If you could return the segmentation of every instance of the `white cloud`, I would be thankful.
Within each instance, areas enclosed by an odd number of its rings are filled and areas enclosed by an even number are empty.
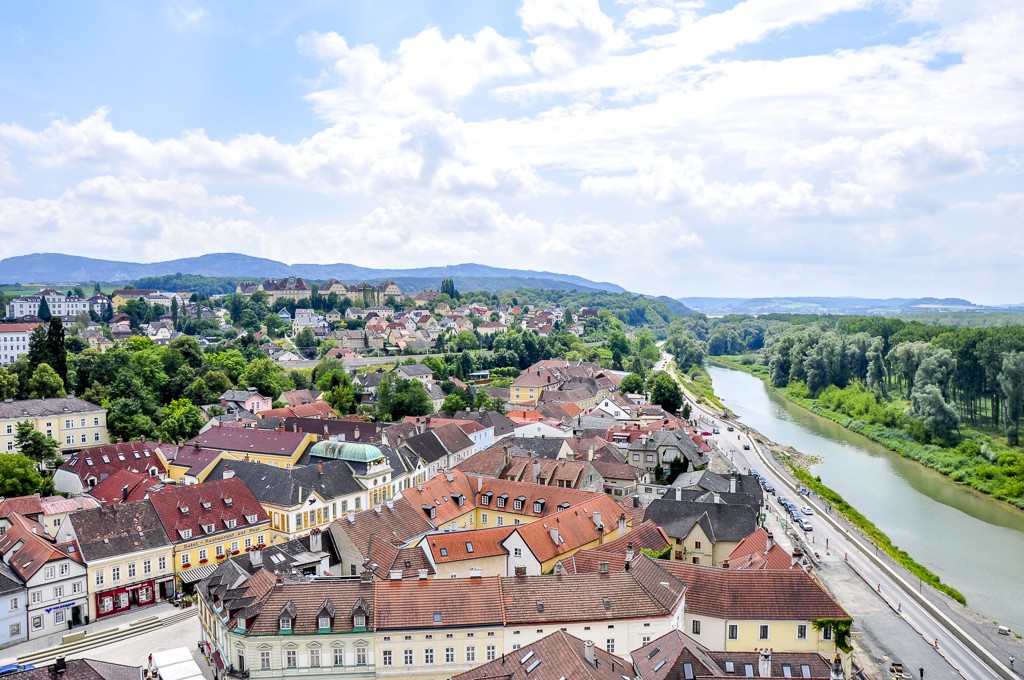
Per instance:
[[[189,7],[182,3],[178,2],[170,2],[165,9],[167,14],[176,27],[180,29],[188,28],[199,24],[208,14],[207,10],[198,6]]]

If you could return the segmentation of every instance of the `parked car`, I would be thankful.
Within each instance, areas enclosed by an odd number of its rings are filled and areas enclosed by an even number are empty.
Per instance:
[[[769,482],[764,483],[764,489],[767,493],[775,495],[774,494],[775,490],[774,486]]]
[[[801,518],[797,520],[797,522],[803,531],[808,532],[812,531],[813,529],[811,522],[805,519]]]
[[[4,676],[22,671],[35,669],[35,666],[31,664],[26,664],[12,663],[4,666],[0,666],[0,676]]]
[[[732,432],[734,431],[734,427],[730,426],[728,426],[727,429],[728,432]]]
[[[790,504],[790,500],[785,496],[778,496],[778,502],[780,505],[787,506]]]
[[[800,508],[801,512],[805,515],[813,515],[814,513],[813,509],[809,506],[805,505]]]
[[[720,430],[717,428],[713,428],[712,432],[716,435],[720,434]]]
[[[700,433],[702,434],[701,435],[705,437],[712,436],[712,433],[709,431],[704,431]]]
[[[750,450],[750,445],[748,444],[743,444],[743,450]]]

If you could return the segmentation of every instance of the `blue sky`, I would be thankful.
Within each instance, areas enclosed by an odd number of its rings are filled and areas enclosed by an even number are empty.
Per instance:
[[[235,3],[184,0],[164,3],[19,3],[6,8],[0,23],[0,256],[50,251],[143,262],[231,250],[291,262],[350,262],[367,266],[422,266],[470,261],[578,274],[644,292],[672,295],[774,295],[957,296],[990,303],[1024,301],[1017,274],[1024,254],[1024,86],[1020,74],[1024,12],[1013,0],[818,0],[697,0],[579,0]]]

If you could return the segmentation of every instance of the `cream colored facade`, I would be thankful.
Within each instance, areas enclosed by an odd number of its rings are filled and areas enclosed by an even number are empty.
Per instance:
[[[0,405],[0,414],[0,453],[16,452],[15,441],[18,423],[26,421],[30,422],[36,430],[56,440],[60,452],[69,452],[88,447],[105,445],[110,443],[106,420],[106,409],[77,399],[54,399],[17,401]],[[18,408],[21,404],[25,405],[24,411]],[[46,402],[41,407],[39,402]]]
[[[205,535],[193,539],[175,543],[173,547],[174,564],[177,571],[205,564],[222,561],[226,556],[235,554],[257,545],[268,545],[267,541],[271,533],[269,522],[264,521],[254,525],[249,525],[234,530]]]
[[[684,538],[672,538],[671,560],[706,566],[720,566],[721,562],[727,560],[729,555],[739,543],[738,541],[724,541],[712,542],[699,523],[694,525],[689,534]]]
[[[87,566],[90,622],[112,613],[119,596],[129,597],[128,588],[137,591],[136,598],[144,598],[142,604],[154,604],[168,597],[168,588],[173,595],[174,564],[172,547],[168,545],[156,549],[92,561]],[[146,588],[151,588],[152,602],[145,592],[140,595]]]
[[[815,630],[810,621],[784,620],[758,620],[724,619],[687,612],[681,630],[710,649],[731,652],[753,652],[767,647],[780,652],[814,652],[832,659],[838,652],[832,632]]]

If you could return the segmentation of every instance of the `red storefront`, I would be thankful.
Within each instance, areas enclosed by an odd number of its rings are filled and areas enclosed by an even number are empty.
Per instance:
[[[110,589],[96,595],[96,605],[97,619],[124,612],[130,609],[150,605],[173,596],[174,589],[172,576],[159,582],[153,579],[129,585]]]

